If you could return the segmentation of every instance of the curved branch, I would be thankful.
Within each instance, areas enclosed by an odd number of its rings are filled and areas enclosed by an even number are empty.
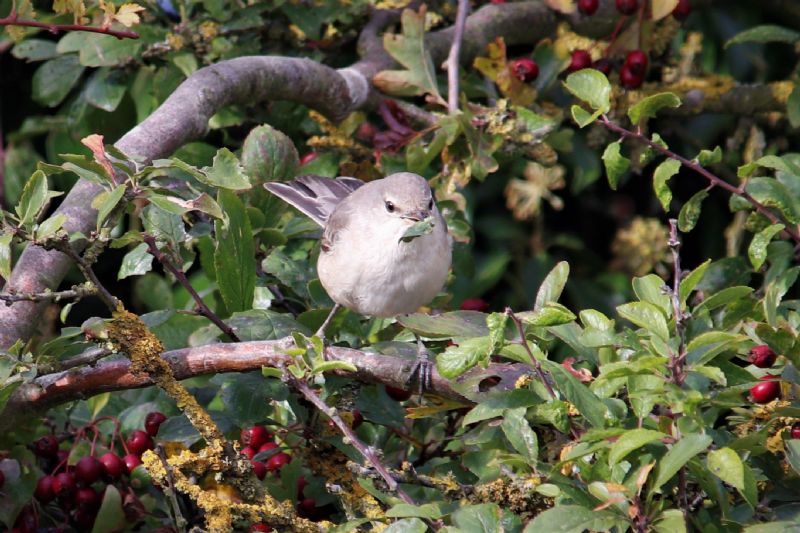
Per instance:
[[[146,387],[153,384],[150,378],[130,373],[130,361],[126,359],[101,362],[92,367],[82,367],[40,377],[30,383],[21,386],[12,395],[0,416],[0,431],[9,428],[22,418],[34,416],[60,404],[87,398],[101,393]],[[289,364],[294,359],[283,352],[294,343],[290,337],[274,341],[258,341],[235,343],[220,343],[165,352],[161,355],[169,363],[176,378],[180,380],[210,374],[253,371],[265,366],[277,367]],[[519,364],[491,364],[487,369],[475,368],[452,383],[433,371],[429,392],[447,398],[463,401],[475,401],[490,391],[512,389],[518,378],[531,371],[527,366]],[[356,367],[356,373],[341,371],[335,372],[367,383],[381,383],[400,388],[406,387],[407,378],[414,364],[414,359],[390,356],[333,346],[326,349],[326,355],[332,360],[346,361]]]

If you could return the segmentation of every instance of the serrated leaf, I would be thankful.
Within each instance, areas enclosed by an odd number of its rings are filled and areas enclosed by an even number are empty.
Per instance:
[[[608,461],[610,466],[614,466],[627,456],[627,455],[635,450],[653,442],[659,441],[668,435],[658,431],[641,428],[637,428],[625,432],[620,436],[618,440],[611,445],[608,456]]]
[[[629,108],[628,115],[633,125],[638,125],[642,120],[655,117],[660,110],[666,108],[676,108],[681,106],[681,100],[677,95],[671,92],[664,92],[655,94],[644,98]]]
[[[448,379],[452,379],[462,374],[482,361],[487,361],[491,353],[491,341],[488,336],[468,339],[455,346],[448,346],[445,351],[437,356],[436,362],[438,372],[444,377]]]
[[[536,464],[538,457],[538,440],[536,434],[531,428],[529,423],[525,417],[528,408],[509,409],[505,414],[501,426],[504,434],[515,450],[532,466]]]
[[[221,148],[217,153],[213,159],[212,166],[203,168],[201,173],[195,175],[203,182],[214,187],[223,188],[233,190],[243,190],[250,189],[251,185],[238,159],[231,151],[226,148]]]
[[[496,533],[503,530],[501,519],[502,513],[500,507],[494,503],[483,503],[483,504],[463,506],[454,512],[451,517],[454,524],[462,531],[467,531],[471,533]]]
[[[557,302],[561,295],[566,284],[570,270],[569,264],[565,261],[561,261],[553,267],[547,275],[538,289],[534,306],[534,312],[540,309],[546,304],[550,302]]]
[[[723,447],[709,452],[707,456],[707,465],[709,470],[723,481],[728,484],[740,490],[744,490],[745,484],[743,463],[737,452],[727,447]]]
[[[604,74],[597,70],[589,68],[578,71],[569,75],[564,83],[565,88],[576,97],[588,104],[592,109],[601,113],[606,113],[610,108],[610,102],[611,86]]]
[[[424,219],[414,223],[404,232],[400,239],[403,242],[410,242],[415,238],[429,234],[433,231],[435,224],[433,217],[428,217]]]
[[[655,193],[661,204],[664,211],[669,211],[669,207],[672,199],[672,193],[667,184],[670,178],[676,174],[680,169],[681,165],[680,161],[673,159],[667,159],[660,164],[656,169],[653,176],[653,185]]]
[[[734,44],[738,44],[748,42],[757,42],[761,43],[772,42],[776,42],[793,43],[800,39],[800,32],[780,26],[774,25],[760,25],[743,31],[734,36],[725,43],[726,48]]]
[[[214,262],[219,290],[227,308],[230,312],[250,310],[252,306],[255,288],[256,272],[255,246],[250,222],[243,202],[231,190],[219,189],[217,202],[227,216],[228,223],[219,220],[215,221],[216,245],[214,256]]]
[[[293,178],[299,166],[299,159],[297,151],[291,140],[282,132],[269,125],[265,124],[252,129],[247,135],[242,148],[242,165],[253,183],[262,183],[270,181],[281,181]]]
[[[126,188],[124,185],[120,185],[111,190],[104,198],[98,209],[96,228],[98,232],[106,219],[114,209],[125,194]]]
[[[145,8],[134,3],[127,3],[120,6],[113,18],[115,20],[127,28],[129,28],[136,24],[139,24],[140,20],[138,13],[145,10]]]
[[[713,440],[711,436],[702,434],[687,434],[672,446],[670,450],[662,457],[658,464],[657,471],[657,476],[654,481],[652,487],[652,491],[659,491],[662,486],[675,476],[682,467],[690,460],[707,449],[711,444]]]
[[[617,311],[620,316],[628,320],[634,324],[648,331],[664,340],[669,339],[669,332],[665,316],[661,310],[653,304],[646,302],[631,302],[617,306]]]
[[[21,225],[27,224],[34,221],[38,216],[48,199],[48,183],[45,174],[40,169],[34,172],[26,183],[21,194],[20,200],[15,209],[15,211],[20,220]]]
[[[773,224],[765,228],[755,235],[754,235],[748,248],[748,256],[755,270],[759,270],[763,264],[767,257],[767,247],[775,235],[786,227],[782,224]]]
[[[621,176],[625,174],[630,166],[630,160],[621,154],[621,141],[617,141],[607,146],[602,156],[609,184],[612,190],[616,190]]]
[[[694,194],[682,207],[679,213],[678,220],[678,227],[680,231],[686,233],[691,231],[695,226],[698,220],[702,210],[702,203],[708,195],[708,191],[704,189]]]

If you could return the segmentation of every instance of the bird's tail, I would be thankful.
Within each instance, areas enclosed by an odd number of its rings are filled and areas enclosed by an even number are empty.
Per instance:
[[[265,188],[297,209],[308,216],[314,221],[323,227],[336,206],[342,200],[365,183],[360,180],[352,177],[327,178],[314,175],[303,175],[289,182],[269,182],[264,184]]]

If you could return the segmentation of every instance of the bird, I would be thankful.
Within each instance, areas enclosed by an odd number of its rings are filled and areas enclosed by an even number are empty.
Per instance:
[[[452,241],[429,184],[423,177],[411,172],[400,172],[366,183],[353,177],[328,178],[307,174],[287,182],[266,182],[265,188],[306,215],[322,228],[317,270],[320,281],[335,305],[316,334],[324,338],[324,332],[339,309],[344,307],[362,315],[385,318],[411,313],[432,300],[443,289],[449,273],[452,257]],[[430,370],[422,341],[417,337],[419,349],[417,362],[409,379],[418,378],[422,390],[430,379]],[[410,228],[424,221],[429,222],[428,231],[408,234]]]

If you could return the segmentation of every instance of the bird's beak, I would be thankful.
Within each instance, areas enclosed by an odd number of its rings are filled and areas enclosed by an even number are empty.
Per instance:
[[[430,216],[430,212],[426,210],[420,210],[406,214],[403,218],[410,220],[414,222],[419,222],[429,217]]]

